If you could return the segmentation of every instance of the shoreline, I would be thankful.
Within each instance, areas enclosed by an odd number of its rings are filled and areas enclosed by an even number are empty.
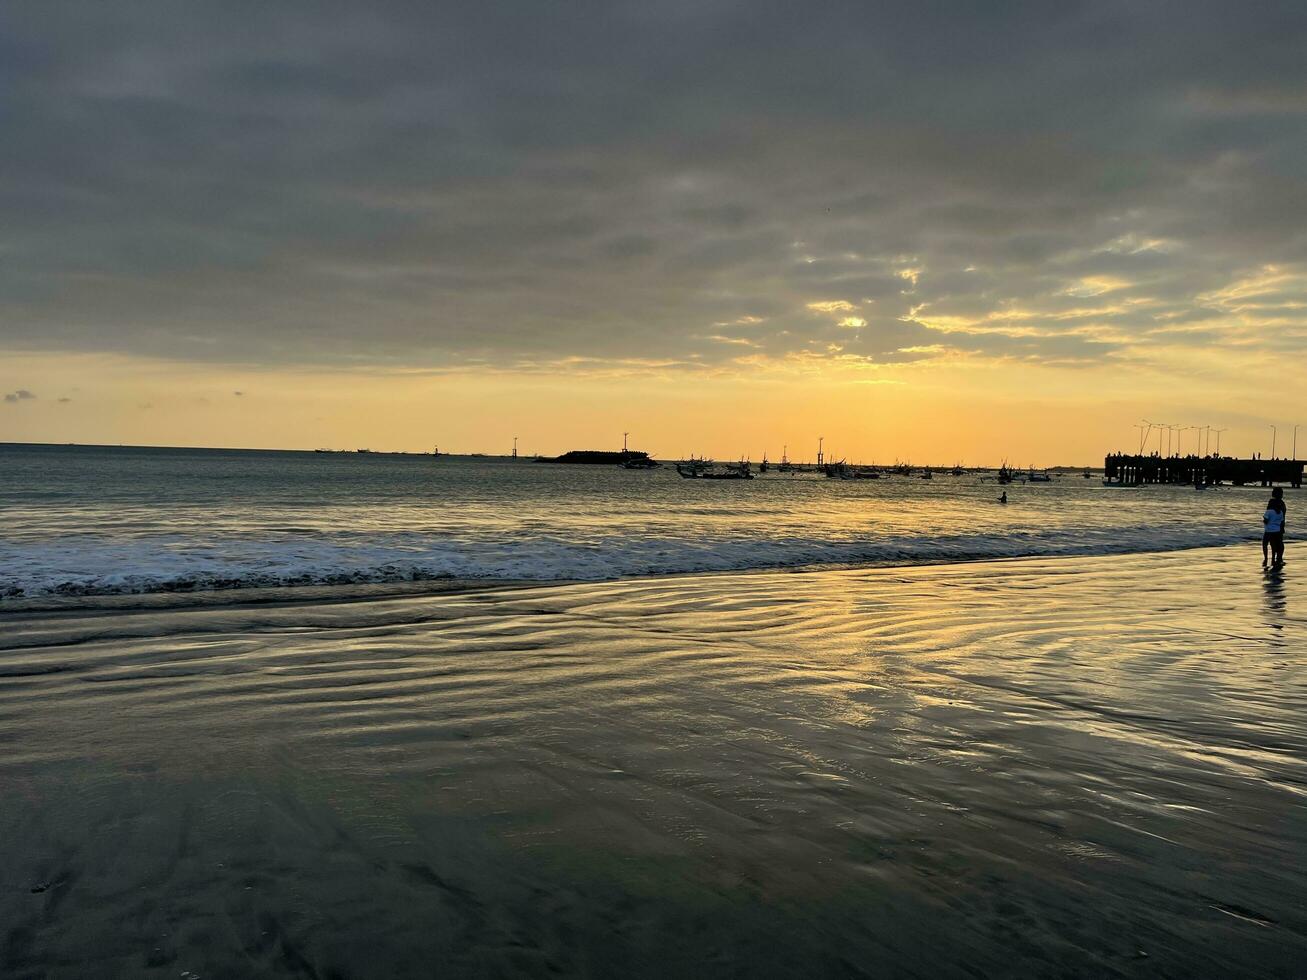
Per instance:
[[[287,605],[337,601],[348,602],[371,598],[379,599],[558,586],[646,581],[689,576],[726,576],[765,573],[805,574],[855,569],[939,567],[994,562],[1016,562],[1156,554],[1161,555],[1213,549],[1257,547],[1260,537],[1250,536],[1242,540],[1219,543],[1187,543],[1164,549],[1114,550],[1080,553],[1009,555],[986,555],[902,560],[780,564],[736,568],[668,571],[600,578],[559,578],[555,579],[436,576],[372,582],[228,586],[209,588],[100,592],[0,596],[0,617],[32,613],[75,611],[130,611],[234,605]]]

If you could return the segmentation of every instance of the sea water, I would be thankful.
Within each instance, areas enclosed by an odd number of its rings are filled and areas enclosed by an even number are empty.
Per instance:
[[[1074,472],[1049,483],[1011,484],[1005,506],[993,473],[887,476],[879,480],[834,480],[815,474],[768,473],[750,481],[683,481],[671,465],[648,471],[480,457],[2,444],[0,448],[0,596],[78,595],[471,578],[497,580],[598,580],[654,574],[828,565],[927,563],[991,558],[1172,550],[1256,539],[1267,492],[1261,488],[1108,487]]]

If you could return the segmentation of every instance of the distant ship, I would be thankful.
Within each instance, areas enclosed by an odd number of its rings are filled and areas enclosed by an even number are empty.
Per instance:
[[[711,470],[712,462],[704,460],[692,460],[688,462],[677,463],[676,467],[678,474],[685,479],[732,480],[749,480],[754,478],[747,463],[733,465],[723,471]]]

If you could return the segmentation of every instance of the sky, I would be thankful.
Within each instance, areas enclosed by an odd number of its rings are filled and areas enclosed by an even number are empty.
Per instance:
[[[1297,2],[690,2],[194,3],[15,2],[0,8],[0,441],[471,451],[548,453],[631,444],[658,454],[811,458],[822,435],[831,454],[857,460],[1086,463],[1139,444],[1141,419],[1223,430],[1221,450],[1245,454],[1289,451],[1294,424],[1307,421],[1307,5]],[[1171,436],[1186,450],[1197,447],[1197,428]]]

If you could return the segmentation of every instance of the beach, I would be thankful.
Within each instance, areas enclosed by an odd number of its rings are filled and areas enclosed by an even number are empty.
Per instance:
[[[744,571],[390,595],[284,589],[224,600],[130,596],[43,608],[0,605],[0,970],[6,977],[177,976],[1091,976],[1294,975],[1307,955],[1307,623],[1294,564],[1266,573],[1252,544],[1163,553],[1022,559],[901,567]]]

